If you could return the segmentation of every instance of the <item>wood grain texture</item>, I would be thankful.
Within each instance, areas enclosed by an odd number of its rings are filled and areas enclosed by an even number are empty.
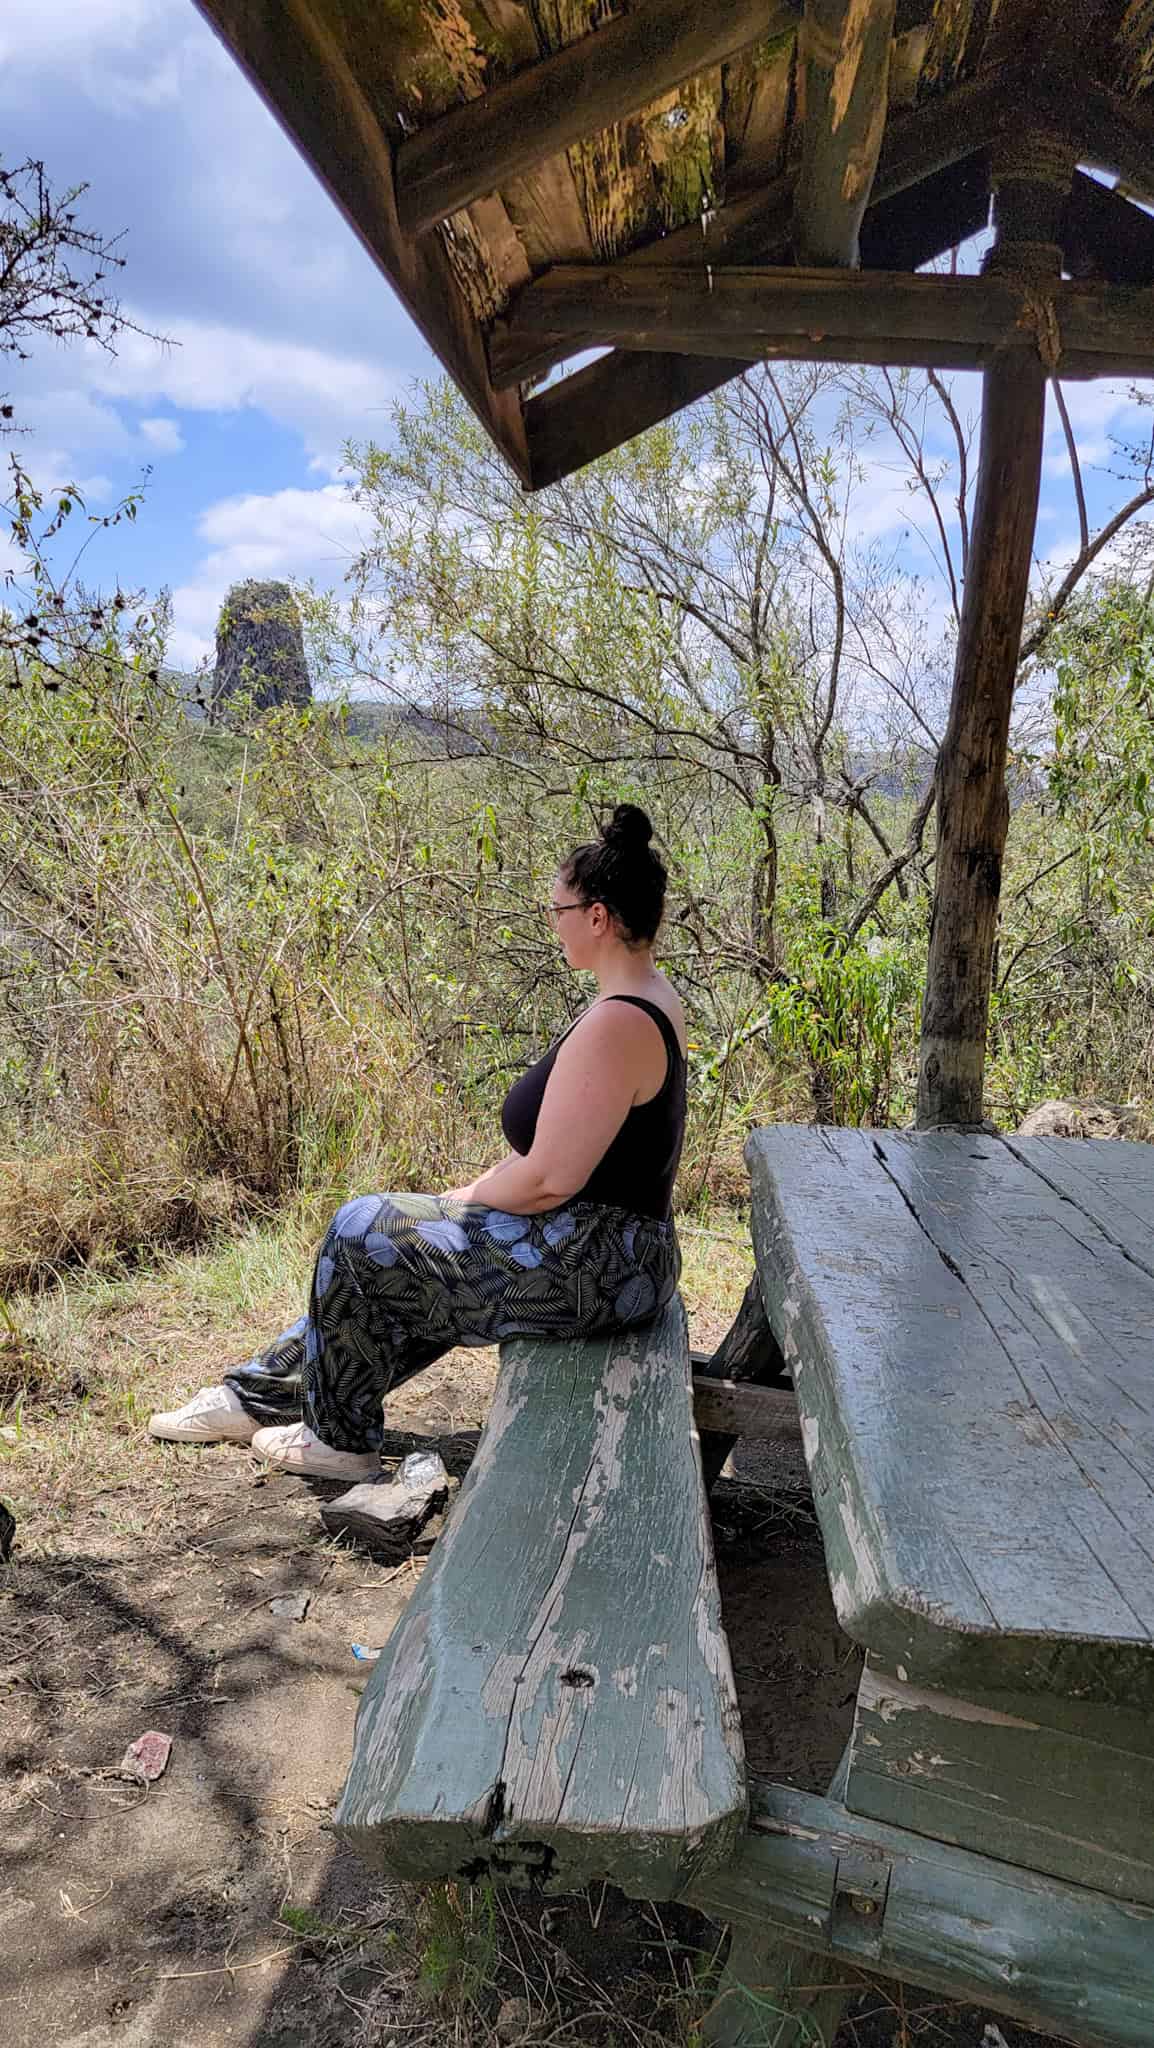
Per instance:
[[[940,1991],[946,1997],[986,2005],[1038,2030],[1090,2048],[1149,2048],[1154,1997],[1154,1912],[850,1814],[840,1803],[784,1787],[751,1785],[751,1824],[732,1863],[691,1884],[686,1902],[753,1935],[772,1928],[826,1957],[829,1977],[839,1963]],[[773,2048],[770,2016],[757,2048]],[[854,1902],[865,1898],[874,1909],[864,1915]]]
[[[1154,198],[1154,117],[1147,94],[1135,101],[1110,90],[1069,63],[1048,65],[1036,81],[1038,111],[1075,145],[1083,161],[1116,174],[1144,203]]]
[[[732,1432],[735,1438],[745,1436],[784,1442],[797,1442],[800,1430],[796,1401],[788,1388],[765,1387],[725,1379],[711,1380],[695,1376],[693,1389],[695,1419],[699,1431]]]
[[[815,2043],[833,2044],[848,2002],[859,1982],[840,1959],[833,1960],[787,1937],[771,1924],[750,1925],[740,1918],[731,1925],[729,1949],[716,2000],[705,2017],[702,2032],[713,2048],[815,2048]],[[842,1807],[850,1759],[848,1744],[826,1794],[828,1802]],[[872,1947],[873,1927],[862,1924],[859,1937]],[[763,1788],[758,1801],[763,1804],[768,1788]]]
[[[875,176],[886,121],[895,0],[806,0],[801,41],[805,59],[805,120],[794,207],[794,249],[800,264],[855,266],[860,259],[859,232]]]
[[[370,1676],[359,1713],[353,1761],[337,1815],[338,1829],[365,1856],[397,1876],[529,1879],[564,1891],[600,1877],[651,1898],[670,1897],[698,1867],[729,1855],[746,1813],[740,1724],[720,1610],[691,1406],[688,1344],[683,1307],[676,1299],[653,1326],[607,1339],[506,1344],[491,1414],[457,1505],[409,1606]]]
[[[530,448],[532,490],[545,487],[741,374],[749,365],[732,357],[698,358],[667,353],[639,354],[617,351],[583,368],[526,402],[525,419]],[[938,217],[923,210],[917,189],[904,190],[868,211],[863,235],[873,237],[872,258],[881,266],[894,259],[919,265],[944,252],[936,240]],[[969,202],[973,204],[974,182],[970,170],[962,170]],[[958,215],[953,207],[949,211],[951,247]],[[975,205],[984,218],[985,200],[981,195]]]
[[[397,209],[403,230],[413,236],[576,142],[614,125],[755,41],[792,31],[798,18],[792,0],[739,0],[721,10],[703,9],[697,0],[643,0],[641,4],[560,49],[408,138],[397,153]]]
[[[936,768],[937,855],[919,1054],[917,1125],[977,1125],[982,1117],[988,1010],[1009,805],[1005,774],[1010,719],[1033,552],[1041,472],[1048,371],[1036,347],[998,352],[984,373],[979,467],[948,720]]]
[[[892,1671],[957,1695],[996,1690],[1047,1693],[1148,1710],[1154,1703],[1154,1279],[1125,1243],[1120,1194],[1108,1202],[1086,1188],[1079,1208],[1014,1140],[779,1127],[753,1134],[746,1149],[753,1182],[753,1234],[768,1316],[792,1369],[837,1612],[844,1628]],[[1105,1149],[1087,1141],[1034,1141],[1071,1159]]]
[[[1004,126],[1013,82],[1000,76],[979,81],[955,94],[947,104],[912,109],[892,120],[885,136],[872,201],[866,215],[863,248],[874,268],[917,267],[985,223],[989,186],[986,178],[976,226],[968,206],[959,217],[957,200],[962,183],[949,175],[995,139]],[[698,220],[622,257],[622,272],[683,261],[716,267],[787,258],[794,182],[784,175],[750,192],[741,192],[709,213],[704,230]],[[540,373],[576,351],[574,338],[553,337],[547,348],[539,339],[512,334],[503,320],[496,323],[488,345],[492,375],[499,388]]]
[[[755,1269],[737,1315],[712,1357],[695,1360],[695,1405],[699,1429],[711,1432],[702,1439],[702,1466],[707,1491],[711,1492],[741,1434],[766,1435],[764,1428],[751,1428],[746,1411],[731,1410],[728,1420],[706,1421],[703,1397],[712,1380],[736,1383],[761,1402],[788,1403],[791,1438],[798,1433],[797,1407],[784,1357],[769,1325],[761,1295],[760,1281]]]
[[[1154,1908],[1154,1730],[1148,1717],[1097,1706],[1081,1711],[1082,1728],[1048,1726],[1037,1715],[1036,1695],[985,1692],[963,1699],[903,1682],[877,1668],[867,1668],[859,1684],[846,1803],[853,1812]]]
[[[750,360],[790,351],[796,356],[899,363],[927,358],[963,369],[993,362],[998,349],[1036,352],[1036,298],[1004,277],[799,269],[742,265],[704,268],[699,261],[691,265],[557,266],[526,286],[513,301],[505,324],[509,337],[569,337],[571,345],[595,344],[715,355],[724,351]],[[1110,285],[1058,284],[1045,297],[1061,376],[1102,375],[1119,361],[1154,371],[1154,290]],[[1011,451],[1004,451],[995,481],[1017,481]],[[1012,361],[1006,376],[1020,402]],[[995,394],[992,405],[1000,426],[1004,409]]]

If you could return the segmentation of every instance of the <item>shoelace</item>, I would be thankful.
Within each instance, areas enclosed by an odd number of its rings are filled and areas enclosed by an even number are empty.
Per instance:
[[[220,1401],[220,1389],[213,1387],[202,1389],[188,1402],[186,1412],[193,1415],[213,1409],[224,1404]]]

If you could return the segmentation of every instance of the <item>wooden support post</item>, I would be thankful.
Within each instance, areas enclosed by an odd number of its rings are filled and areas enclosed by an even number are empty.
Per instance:
[[[731,1925],[729,1953],[715,2002],[706,2015],[703,2032],[711,2048],[831,2048],[849,2002],[861,1985],[844,1965],[788,1938],[773,1925],[736,1921]],[[850,1764],[850,1751],[847,1745],[826,1797],[842,1806]]]
[[[741,1382],[751,1387],[787,1389],[792,1385],[786,1364],[766,1315],[759,1276],[754,1272],[735,1320],[712,1356],[693,1355],[695,1388],[704,1389],[706,1381]],[[722,1426],[707,1431],[700,1398],[697,1407],[704,1477],[707,1491],[712,1489],[740,1435],[724,1428],[724,1416],[715,1417]]]
[[[1004,144],[994,171],[996,242],[985,267],[1028,288],[1030,317],[1021,342],[999,350],[984,373],[980,463],[950,713],[937,767],[938,836],[934,899],[922,1020],[917,1126],[977,1125],[982,1121],[987,1022],[1004,850],[1009,814],[1005,767],[1039,495],[1047,378],[1055,367],[1051,299],[1062,273],[1058,230],[1073,171],[1072,156],[1047,138],[1028,134],[1012,148]]]
[[[859,232],[877,168],[886,118],[895,0],[806,0],[801,36],[805,59],[805,123],[802,156],[795,203],[794,240],[797,260],[800,264],[855,266],[859,261]]]

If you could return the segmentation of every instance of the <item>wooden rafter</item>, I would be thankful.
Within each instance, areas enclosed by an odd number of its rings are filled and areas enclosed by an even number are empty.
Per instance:
[[[766,354],[824,355],[845,361],[936,362],[946,367],[971,368],[981,365],[990,350],[1037,339],[1037,318],[1031,297],[1008,277],[939,275],[736,267],[715,269],[695,266],[653,266],[624,273],[619,267],[559,266],[524,289],[509,312],[513,333],[576,334],[613,346],[759,359]],[[1058,283],[1047,296],[1062,374],[1154,373],[1154,290]]]
[[[805,117],[802,156],[794,203],[794,247],[798,263],[853,266],[859,261],[859,232],[876,173],[886,120],[895,0],[806,0],[801,39],[805,57]]]
[[[864,234],[880,206],[978,153],[996,138],[1013,114],[1016,74],[995,73],[964,87],[943,102],[905,112],[888,123]],[[632,253],[619,265],[622,275],[656,264],[698,260],[715,265],[783,259],[788,251],[793,190],[792,181],[783,177],[765,190],[718,208],[704,229],[696,222]],[[499,389],[545,373],[557,363],[595,343],[592,336],[529,337],[514,334],[506,321],[497,321],[489,340],[490,375]],[[918,221],[921,234],[928,230],[932,243],[917,260],[922,263],[952,243],[948,235],[934,240],[935,220]],[[918,214],[955,189],[948,180],[925,193]],[[906,261],[904,254],[896,257],[894,267]],[[980,220],[963,231],[974,232]],[[878,260],[871,247],[870,261]]]
[[[1102,278],[1118,284],[1154,285],[1154,217],[1084,173],[1076,173],[1066,208],[1062,237],[1067,272],[1077,278]]]
[[[533,489],[547,485],[704,396],[749,368],[748,363],[730,357],[704,358],[664,353],[642,354],[621,351],[605,357],[531,399],[525,407]],[[988,211],[988,183],[981,158],[938,171],[932,181],[874,204],[867,214],[863,239],[877,265],[919,267],[982,226]]]
[[[1146,105],[1127,99],[1094,81],[1054,65],[1041,73],[1035,87],[1035,108],[1055,130],[1073,144],[1084,161],[1116,174],[1137,197],[1154,203],[1154,115]]]
[[[699,72],[719,64],[754,42],[787,32],[798,24],[796,0],[727,0],[726,6],[703,6],[700,0],[648,0],[442,117],[403,142],[398,150],[396,176],[398,215],[403,231],[414,236],[569,146],[631,115]]]

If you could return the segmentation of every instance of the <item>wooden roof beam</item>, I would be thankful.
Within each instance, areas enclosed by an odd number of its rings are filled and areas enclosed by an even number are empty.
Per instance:
[[[440,237],[416,245],[400,232],[396,212],[391,147],[378,111],[379,97],[359,70],[355,71],[321,0],[195,0],[198,7],[329,194],[355,234],[385,275],[413,320],[520,477],[528,480],[528,462],[521,408],[514,395],[497,393],[490,383],[482,336],[454,275]]]
[[[700,0],[645,0],[640,4],[430,124],[401,143],[396,155],[396,202],[401,229],[413,237],[569,146],[631,115],[701,71],[721,63],[758,40],[788,32],[799,22],[796,0],[728,0],[725,6],[703,6]]]
[[[770,355],[975,367],[991,349],[1030,342],[1038,333],[1029,295],[1010,277],[742,267],[708,269],[701,265],[655,266],[626,273],[617,267],[556,266],[522,292],[508,316],[514,333],[575,334],[601,345],[755,359]],[[1061,375],[1120,374],[1154,374],[1154,289],[1059,284],[1047,296],[1053,312]]]
[[[801,264],[856,266],[860,260],[859,231],[875,178],[886,120],[890,61],[896,0],[806,0],[800,40],[805,60],[805,117],[802,156],[794,207],[794,250]]]
[[[1074,278],[1101,278],[1117,284],[1154,285],[1154,217],[1087,174],[1075,174],[1064,217],[1061,237],[1066,269]]]
[[[529,399],[525,408],[533,490],[547,486],[742,374],[750,365],[733,357],[705,358],[674,354],[615,351]],[[870,206],[863,230],[863,248],[870,262],[880,267],[916,269],[983,227],[988,214],[989,188],[984,157],[944,167],[925,182]]]
[[[996,139],[1016,110],[1016,73],[996,72],[960,88],[946,99],[894,116],[887,129],[863,234],[874,242],[870,223],[890,219],[880,208],[972,157]],[[634,252],[620,262],[621,274],[655,265],[703,258],[714,265],[785,259],[789,246],[793,180],[782,178],[766,190],[718,208],[710,219],[705,237],[698,221]],[[502,389],[540,375],[567,357],[596,344],[592,338],[516,336],[504,320],[496,322],[489,340],[490,372],[495,388]],[[984,225],[985,216],[959,218],[954,200],[955,186],[948,178],[944,184],[923,191],[912,211],[914,243],[922,252],[910,258],[904,244],[888,267],[915,267]],[[934,209],[939,208],[944,232],[938,240]],[[871,264],[881,259],[868,243],[864,253]],[[884,244],[888,228],[883,223],[880,237]]]
[[[1154,204],[1154,113],[1142,102],[1125,98],[1102,85],[1055,63],[1042,70],[1035,84],[1033,99],[1035,117],[1044,117],[1048,125],[1071,142],[1082,160],[1116,175],[1139,199]]]

